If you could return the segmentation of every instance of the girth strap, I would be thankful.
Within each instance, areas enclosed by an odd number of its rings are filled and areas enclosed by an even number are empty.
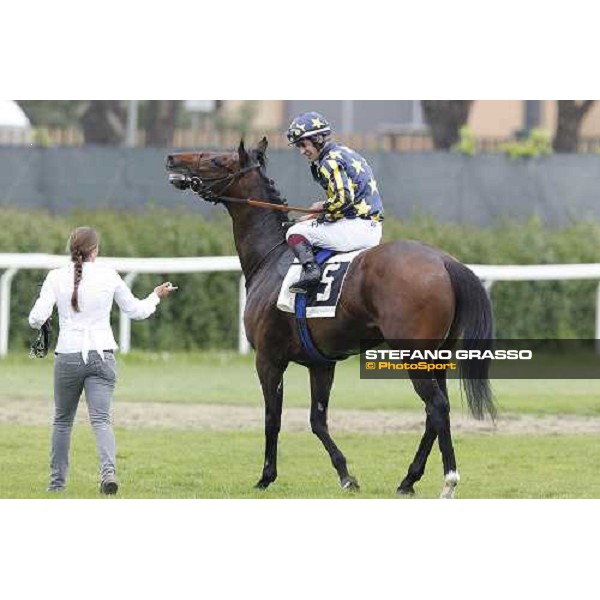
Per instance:
[[[335,363],[336,359],[328,357],[318,350],[309,331],[306,317],[307,301],[308,301],[307,294],[296,294],[295,301],[295,315],[298,326],[301,343],[304,349],[311,359],[320,363]],[[315,253],[315,260],[319,266],[325,263],[334,253],[332,250],[322,249]]]

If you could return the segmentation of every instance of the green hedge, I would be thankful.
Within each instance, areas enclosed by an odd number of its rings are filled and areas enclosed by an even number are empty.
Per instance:
[[[504,221],[489,229],[466,225],[439,223],[427,218],[420,218],[407,223],[385,222],[385,239],[408,237],[421,240],[443,249],[464,262],[474,264],[525,264],[600,263],[600,223],[576,222],[561,228],[547,228],[537,219],[533,218],[526,222]],[[497,338],[545,339],[566,338],[595,338],[595,304],[597,281],[549,281],[545,282],[498,282],[493,285],[492,294]]]
[[[77,212],[56,216],[43,211],[0,209],[0,252],[33,252],[64,253],[69,230],[79,225],[93,225],[101,235],[101,254],[113,256],[203,256],[235,254],[230,221],[225,215],[211,220],[180,210],[152,209],[143,213],[126,213],[109,210]],[[600,262],[600,225],[580,222],[560,229],[547,229],[537,220],[521,223],[502,222],[490,229],[437,222],[426,217],[403,222],[390,218],[384,223],[385,240],[404,238],[418,239],[441,248],[467,263],[496,264],[522,264]],[[163,280],[174,280],[181,287],[173,299],[162,303],[157,317],[132,324],[132,343],[135,348],[159,350],[221,349],[237,347],[238,275],[234,273],[176,275],[164,274],[138,276],[133,285],[135,295],[144,296]],[[495,284],[492,292],[498,337],[532,338],[594,337],[596,282],[521,282]],[[20,271],[14,279],[11,306],[11,349],[26,348],[32,336],[26,318],[45,275],[44,271]]]
[[[110,210],[75,212],[67,215],[55,216],[42,211],[21,211],[0,209],[0,252],[45,252],[59,254],[65,253],[68,235],[73,228],[80,225],[91,225],[97,229],[101,238],[101,254],[107,256],[144,257],[161,256],[206,256],[235,254],[229,219],[225,217],[208,221],[197,215],[183,211],[153,209],[141,214],[125,213]],[[153,275],[139,275],[133,283],[133,292],[140,297],[145,296],[158,284],[167,279],[174,281],[180,288],[173,299],[161,303],[158,316],[145,321],[132,322],[132,347],[159,350],[180,350],[237,347],[238,273],[176,275],[162,273]],[[27,348],[32,336],[26,318],[38,292],[38,286],[47,274],[43,271],[23,271],[14,276],[11,303],[11,348]],[[113,309],[113,325],[117,324],[118,310]]]

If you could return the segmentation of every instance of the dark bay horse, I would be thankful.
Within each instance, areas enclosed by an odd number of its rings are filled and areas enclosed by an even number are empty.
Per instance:
[[[260,198],[278,204],[285,204],[266,173],[266,141],[264,137],[256,149],[247,151],[242,140],[237,152],[201,152],[172,154],[166,158],[170,181],[180,189],[190,187],[204,199],[224,203],[232,219],[234,240],[246,281],[247,297],[244,320],[248,340],[256,352],[256,367],[264,396],[266,445],[263,471],[256,487],[267,488],[277,478],[277,447],[281,421],[284,388],[283,376],[291,360],[309,368],[311,397],[310,422],[312,432],[323,442],[344,489],[358,488],[357,480],[348,472],[346,459],[330,435],[327,422],[328,405],[336,363],[317,363],[303,349],[294,315],[280,311],[276,305],[282,281],[294,257],[285,240],[285,214],[265,208],[256,208],[234,199]],[[359,352],[361,340],[393,340],[438,340],[431,348],[452,349],[462,335],[465,348],[475,343],[479,349],[491,349],[492,311],[485,289],[471,270],[442,251],[415,241],[396,241],[382,244],[359,254],[350,265],[334,318],[315,318],[308,321],[311,335],[318,349],[328,357],[346,357]],[[452,497],[459,479],[450,430],[449,405],[445,370],[427,378],[410,371],[412,385],[426,406],[425,431],[413,461],[397,490],[400,494],[414,494],[414,485],[423,475],[427,459],[437,438],[442,456],[444,475],[443,497]],[[493,418],[495,411],[485,362],[475,361],[460,373],[470,412],[478,419],[489,413]]]

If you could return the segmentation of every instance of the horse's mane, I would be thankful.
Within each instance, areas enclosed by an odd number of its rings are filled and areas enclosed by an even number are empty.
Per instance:
[[[269,178],[266,172],[267,163],[268,163],[266,156],[261,153],[255,152],[254,154],[256,159],[261,166],[259,172],[261,180],[266,192],[266,199],[274,203],[281,204],[287,204],[287,201],[281,197],[281,193],[275,186],[275,181]]]

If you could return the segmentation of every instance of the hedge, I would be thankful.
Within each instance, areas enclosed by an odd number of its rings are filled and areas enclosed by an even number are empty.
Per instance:
[[[230,219],[224,215],[208,220],[201,215],[188,213],[183,210],[151,209],[143,213],[125,213],[112,210],[78,211],[63,215],[53,215],[49,212],[0,208],[0,252],[33,252],[64,253],[68,234],[77,225],[92,225],[101,235],[101,254],[126,257],[235,255]],[[443,249],[464,262],[487,264],[524,264],[600,262],[600,224],[577,222],[559,229],[546,228],[536,218],[526,222],[500,222],[488,230],[472,226],[437,222],[429,218],[417,218],[403,222],[389,217],[384,224],[384,240],[405,238],[418,239]],[[237,343],[238,273],[224,273],[189,275],[162,274],[138,276],[133,285],[133,292],[142,298],[166,278],[176,281],[180,288],[175,297],[162,303],[156,317],[132,324],[132,344],[134,348],[158,351],[235,348]],[[492,290],[497,336],[511,338],[594,338],[596,282],[498,282]],[[14,277],[11,301],[11,349],[26,349],[32,337],[26,318],[46,272],[22,270]],[[115,308],[113,323],[117,327],[117,313]]]

